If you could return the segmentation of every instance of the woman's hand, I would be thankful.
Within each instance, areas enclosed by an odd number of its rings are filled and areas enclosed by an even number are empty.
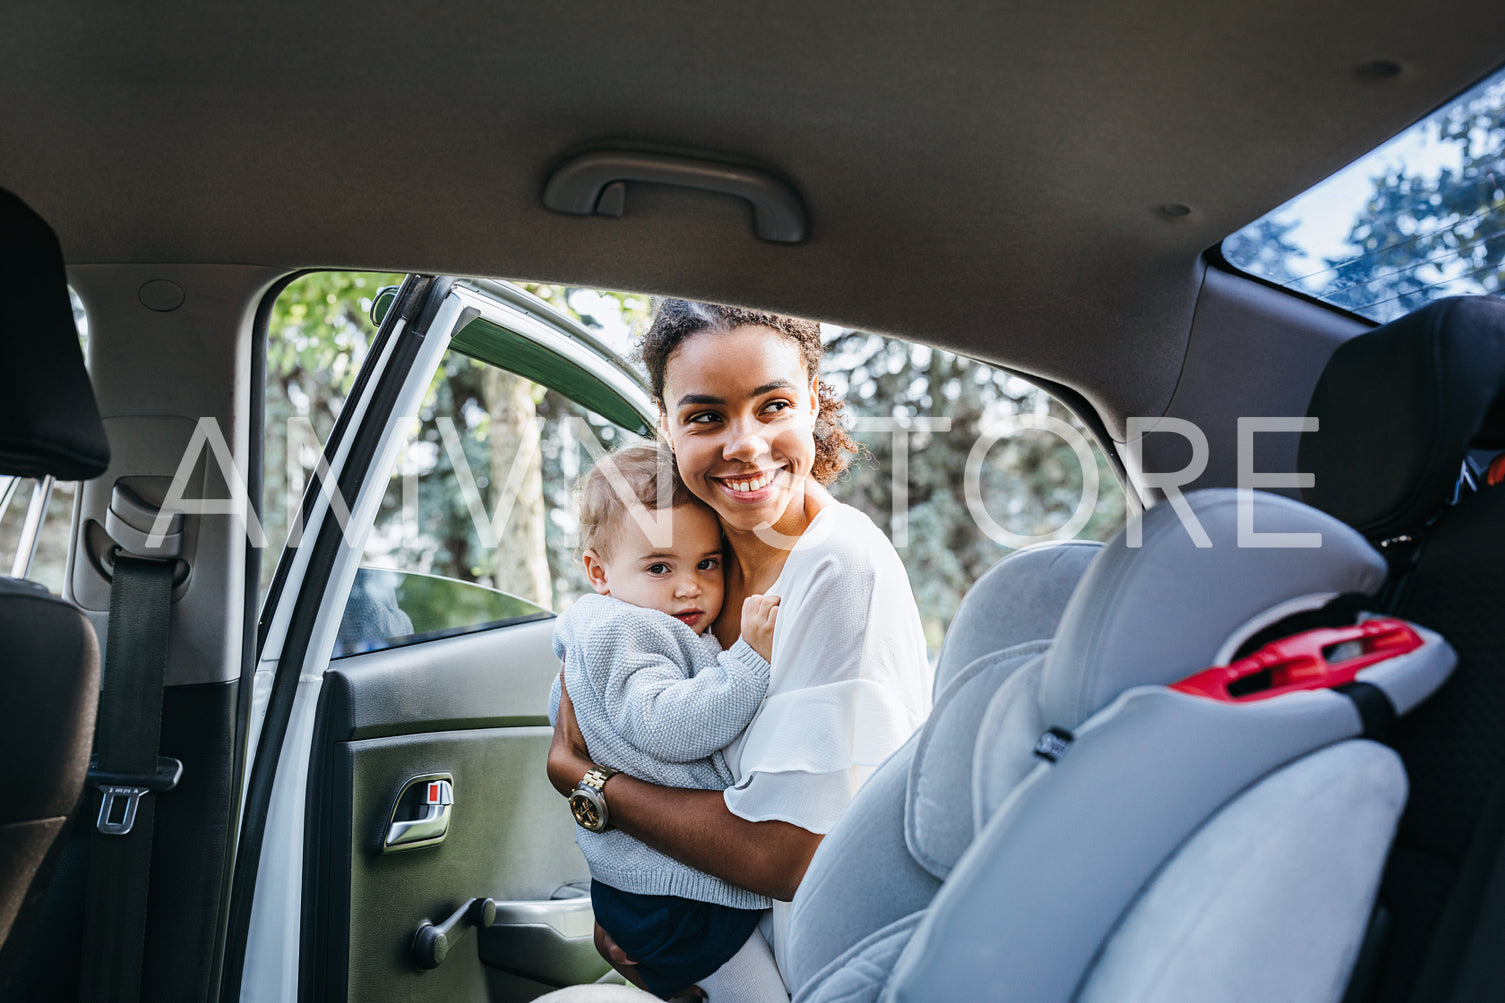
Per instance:
[[[561,795],[568,796],[593,765],[586,743],[577,721],[564,681],[563,672],[561,668],[560,687],[560,697],[553,737],[547,759],[547,772],[550,782]]]

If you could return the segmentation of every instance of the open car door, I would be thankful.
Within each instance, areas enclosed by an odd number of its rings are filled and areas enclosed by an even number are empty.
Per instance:
[[[545,776],[548,692],[559,665],[551,649],[553,583],[540,548],[559,545],[556,533],[543,526],[539,492],[567,490],[567,484],[540,484],[539,452],[574,450],[581,465],[630,434],[647,435],[656,416],[640,379],[582,327],[520,289],[497,282],[410,276],[395,294],[377,298],[380,329],[304,499],[301,528],[284,552],[262,615],[260,658],[252,696],[250,761],[226,952],[224,996],[248,999],[529,999],[558,986],[593,980],[607,970],[592,947],[588,871],[573,841],[573,819]],[[447,535],[432,527],[460,512],[473,529]],[[573,461],[549,465],[569,474]]]

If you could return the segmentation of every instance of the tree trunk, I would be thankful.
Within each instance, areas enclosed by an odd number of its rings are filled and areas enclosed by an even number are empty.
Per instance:
[[[500,542],[492,560],[495,588],[552,608],[553,594],[545,542],[545,507],[542,480],[540,437],[533,397],[534,385],[529,381],[489,366],[485,372],[484,391],[489,418],[490,489],[488,493],[492,513],[498,511],[496,502],[502,492],[511,492],[514,499],[504,525],[496,526]]]

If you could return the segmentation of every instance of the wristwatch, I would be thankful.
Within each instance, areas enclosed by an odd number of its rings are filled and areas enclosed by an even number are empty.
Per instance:
[[[576,822],[582,827],[593,832],[601,832],[609,827],[609,814],[604,794],[606,780],[620,772],[614,769],[593,764],[569,796],[569,802]]]

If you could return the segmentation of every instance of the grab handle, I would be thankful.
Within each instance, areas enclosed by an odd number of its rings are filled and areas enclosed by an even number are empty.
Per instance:
[[[741,198],[752,204],[755,234],[763,240],[794,243],[805,240],[808,225],[804,208],[795,190],[766,173],[753,169],[687,157],[626,151],[601,151],[577,156],[558,167],[548,181],[542,198],[546,207],[558,212],[581,215],[600,214],[619,216],[624,213],[627,182],[653,183],[709,191]]]

